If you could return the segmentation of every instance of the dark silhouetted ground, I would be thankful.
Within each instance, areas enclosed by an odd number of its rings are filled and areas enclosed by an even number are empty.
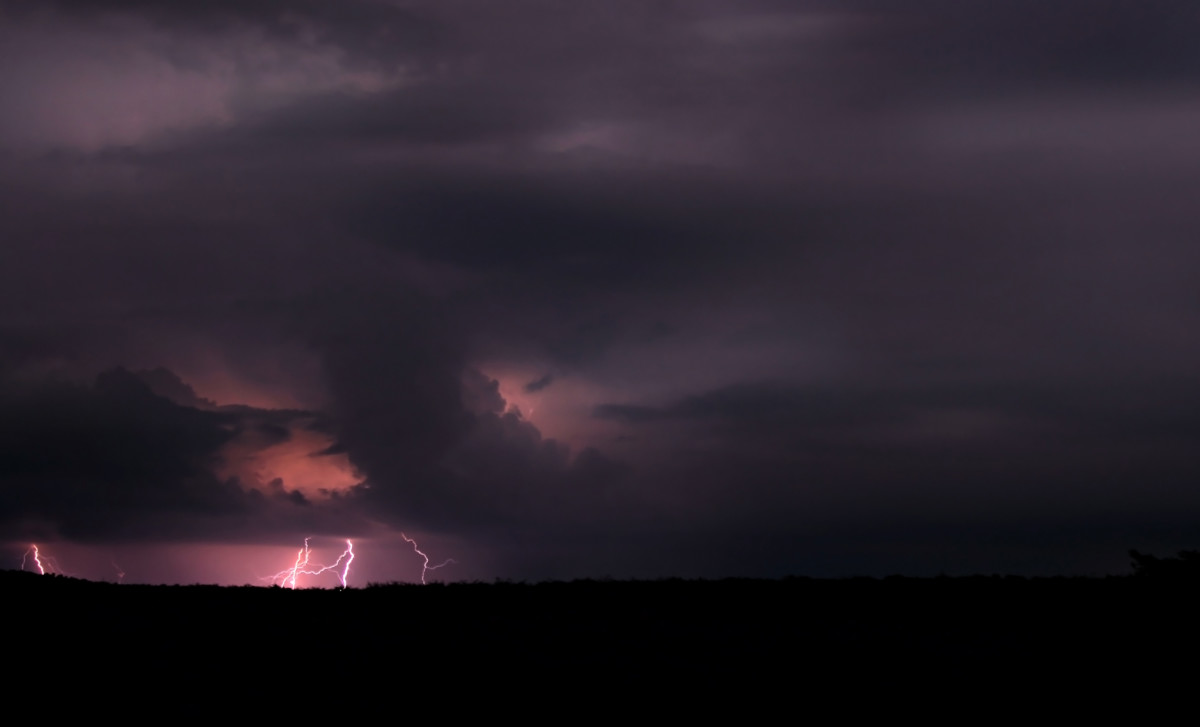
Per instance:
[[[886,686],[936,698],[964,683],[1013,695],[1081,678],[1093,687],[1148,670],[1167,668],[1171,654],[1192,654],[1200,643],[1199,581],[1192,577],[1153,577],[1143,567],[1129,577],[1028,579],[1012,577],[757,580],[386,585],[341,591],[242,587],[117,585],[20,572],[0,572],[0,587],[9,623],[5,661],[54,684],[99,680],[126,695],[144,680],[178,689],[200,688],[214,699],[231,699],[240,690],[274,700],[269,691],[287,688],[286,703],[319,697],[361,705],[367,693],[403,701],[437,693],[469,695],[497,689],[517,700],[566,693],[616,700],[764,699],[776,704],[822,698],[829,688],[866,695]]]

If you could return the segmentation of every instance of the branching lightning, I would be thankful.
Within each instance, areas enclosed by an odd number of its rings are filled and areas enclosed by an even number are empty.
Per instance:
[[[355,558],[353,542],[347,538],[345,549],[331,565],[324,565],[313,561],[313,552],[310,546],[310,538],[305,538],[303,546],[299,549],[292,565],[272,575],[259,579],[263,582],[294,590],[299,589],[301,576],[318,577],[331,572],[343,589],[347,588],[351,565]],[[62,573],[56,561],[42,553],[36,544],[31,544],[22,557],[21,570],[34,570],[41,575]],[[412,546],[414,552],[422,558],[421,584],[426,586],[429,573],[457,562],[452,557],[434,565],[414,539],[401,532],[402,539]],[[115,571],[117,582],[122,582],[127,573],[113,560],[111,564]]]
[[[343,589],[347,588],[347,580],[354,555],[352,541],[346,540],[347,548],[332,565],[326,565],[314,564],[310,562],[311,554],[309,543],[310,538],[305,538],[303,547],[298,551],[295,562],[291,568],[285,569],[263,580],[285,588],[298,589],[298,576],[304,575],[317,576],[331,571],[338,579]]]
[[[421,575],[421,583],[425,586],[427,572],[441,568],[449,564],[458,562],[453,559],[448,559],[436,565],[431,566],[429,557],[422,551],[418,547],[416,541],[408,537],[401,531],[401,536],[404,540],[412,545],[415,552],[423,558],[423,567]]]
[[[38,548],[35,543],[24,554],[22,558],[21,570],[24,571],[27,563],[31,556],[36,568],[40,574],[45,575],[45,569],[40,559]]]
[[[31,562],[33,567],[39,574],[44,575],[48,573],[60,573],[62,572],[53,558],[41,555],[37,544],[31,544],[30,548],[25,552],[22,558],[21,570],[24,571],[27,563]]]

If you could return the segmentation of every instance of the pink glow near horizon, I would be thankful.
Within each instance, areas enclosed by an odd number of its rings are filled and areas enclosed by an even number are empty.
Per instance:
[[[286,567],[268,576],[255,575],[253,563],[258,562],[258,573],[272,572],[272,564],[278,567],[282,553],[278,547],[246,546],[160,544],[152,547],[119,547],[114,551],[64,542],[57,543],[57,557],[47,554],[46,547],[36,544],[26,545],[19,569],[39,574],[77,577],[121,583],[130,578],[139,583],[194,583],[209,582],[230,585],[248,584],[273,585],[294,590],[322,587],[322,578],[329,574],[336,578],[335,588],[347,589],[353,563],[362,563],[355,543],[349,539],[344,540],[345,546],[333,562],[321,558],[322,546],[312,544],[313,537],[307,537],[300,549],[284,556]],[[421,558],[420,584],[430,584],[429,573],[459,561],[451,558],[436,563],[407,533],[398,533],[404,542],[404,553],[413,552]],[[377,573],[384,574],[378,568],[399,567],[407,560],[406,556],[395,561],[396,550],[381,560],[374,558]],[[58,564],[60,557],[68,557],[81,572],[68,574]],[[250,568],[245,582],[231,576],[231,571]],[[360,567],[357,578],[364,578]]]

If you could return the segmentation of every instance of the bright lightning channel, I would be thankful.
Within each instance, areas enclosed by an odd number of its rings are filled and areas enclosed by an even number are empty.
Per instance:
[[[419,549],[415,540],[408,537],[401,531],[401,537],[407,542],[412,544],[414,551],[423,558],[423,567],[421,575],[421,583],[425,586],[427,572],[439,569],[449,564],[458,562],[453,559],[448,559],[436,565],[431,566],[429,557]]]
[[[42,555],[39,550],[37,544],[31,544],[29,549],[25,552],[22,558],[21,569],[24,572],[27,563],[32,563],[32,568],[42,575],[49,573],[54,574],[62,574],[63,572],[54,558]]]
[[[24,571],[28,560],[32,559],[34,566],[41,575],[46,575],[46,568],[40,558],[38,547],[36,544],[32,544],[30,548],[25,552],[22,559],[21,570]]]
[[[346,540],[347,548],[332,565],[310,564],[311,551],[309,544],[310,538],[305,538],[304,545],[298,552],[295,562],[292,566],[262,580],[287,588],[297,589],[298,577],[302,575],[317,576],[331,571],[338,579],[343,589],[347,588],[347,579],[354,556],[352,541]]]

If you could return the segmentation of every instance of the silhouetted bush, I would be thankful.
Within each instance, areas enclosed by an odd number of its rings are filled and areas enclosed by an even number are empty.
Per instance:
[[[1132,564],[1135,576],[1144,577],[1179,579],[1200,579],[1200,551],[1180,551],[1177,557],[1171,558],[1160,558],[1147,554],[1143,554],[1136,550],[1128,552],[1133,559]]]

